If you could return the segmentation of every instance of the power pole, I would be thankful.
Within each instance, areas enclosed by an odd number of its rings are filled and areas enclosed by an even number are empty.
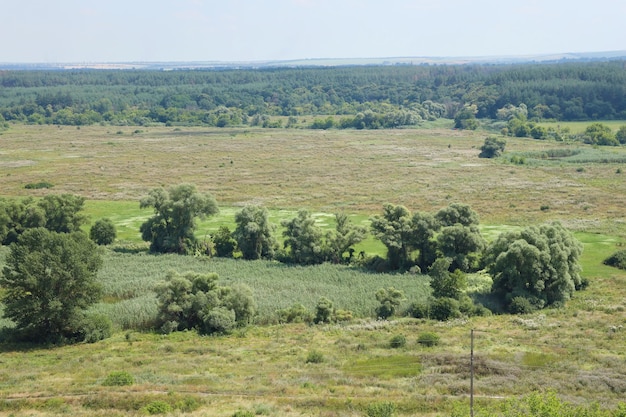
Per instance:
[[[471,341],[470,364],[470,417],[474,417],[474,329],[471,329]]]

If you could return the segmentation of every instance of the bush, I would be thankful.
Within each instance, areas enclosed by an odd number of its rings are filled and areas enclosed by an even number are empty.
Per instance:
[[[125,371],[115,371],[110,373],[102,384],[104,386],[128,386],[134,384],[134,377],[129,373]]]
[[[509,304],[508,309],[510,313],[515,314],[529,314],[535,311],[535,308],[531,302],[525,297],[518,296],[512,298]]]
[[[90,230],[89,236],[92,241],[99,245],[108,245],[114,242],[116,238],[116,229],[114,224],[111,220],[107,218],[103,218],[96,221]]]
[[[84,317],[80,332],[82,333],[83,341],[89,343],[93,343],[111,337],[113,330],[112,322],[109,317],[99,314],[95,314]]]
[[[414,318],[425,319],[430,318],[430,304],[426,302],[420,303],[413,303],[409,306],[408,311],[409,315]]]
[[[314,321],[317,325],[317,323],[330,323],[332,320],[333,312],[334,310],[332,301],[324,297],[320,298],[316,307],[316,312]]]
[[[405,346],[406,344],[406,337],[402,334],[397,334],[392,337],[389,344],[391,348],[400,348]]]
[[[313,321],[313,314],[307,310],[305,306],[301,304],[295,304],[290,307],[291,308],[278,310],[276,311],[278,318],[279,323],[298,323],[302,322],[309,323]]]
[[[313,350],[309,352],[309,353],[306,360],[306,363],[312,363],[316,364],[321,363],[324,361],[324,357],[322,353],[316,350]]]
[[[46,181],[41,181],[43,182],[33,183],[29,183],[24,186],[25,189],[48,189],[53,187],[55,186],[51,183]]]
[[[430,318],[441,321],[445,321],[452,318],[456,318],[460,316],[459,302],[456,300],[451,298],[441,297],[443,298],[438,298],[433,301],[430,307]]]
[[[231,416],[234,417],[255,417],[255,415],[253,412],[246,410],[238,410]]]
[[[432,347],[438,345],[440,341],[440,337],[436,333],[430,332],[424,332],[419,335],[417,341],[420,344],[427,347]]]
[[[236,327],[236,316],[234,311],[220,306],[209,311],[204,318],[204,322],[203,331],[208,334],[215,333],[227,334]]]
[[[389,417],[393,416],[396,407],[394,403],[390,402],[379,402],[368,405],[366,412],[368,417]]]
[[[602,262],[606,265],[626,270],[626,250],[621,250],[617,252],[616,252],[606,259]]]
[[[145,412],[150,415],[162,414],[171,413],[172,409],[171,405],[166,402],[161,400],[157,400],[150,403],[143,408]]]

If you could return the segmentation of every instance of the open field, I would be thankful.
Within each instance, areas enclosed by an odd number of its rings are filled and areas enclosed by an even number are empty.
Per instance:
[[[396,415],[446,416],[458,407],[468,416],[470,329],[476,329],[476,402],[478,410],[497,410],[504,400],[533,392],[554,390],[567,402],[613,409],[626,398],[626,273],[602,265],[601,261],[626,243],[625,176],[625,148],[597,149],[583,145],[508,138],[504,159],[487,160],[476,157],[486,133],[448,130],[332,131],[175,128],[144,128],[15,126],[0,136],[1,195],[8,197],[68,192],[85,196],[91,220],[103,217],[113,218],[123,241],[138,242],[138,226],[151,212],[138,209],[138,200],[152,187],[188,182],[216,196],[223,214],[201,223],[201,236],[224,224],[232,225],[234,212],[248,202],[262,203],[270,209],[275,223],[303,207],[315,212],[320,223],[325,225],[333,212],[342,209],[364,224],[386,201],[431,213],[452,202],[469,203],[481,216],[485,236],[490,240],[503,230],[557,219],[573,230],[586,247],[581,262],[590,284],[562,309],[549,309],[533,315],[477,317],[442,323],[404,318],[388,322],[363,319],[336,325],[312,326],[297,324],[250,327],[227,337],[201,337],[190,331],[165,336],[120,329],[112,338],[98,343],[47,349],[20,348],[0,344],[0,416],[103,416],[146,415],[160,403],[170,407],[169,415],[232,417],[238,410],[266,416],[364,416],[369,404],[388,400],[396,405]],[[365,315],[373,308],[375,288],[395,285],[408,295],[405,304],[425,296],[422,276],[355,274],[354,270],[323,265],[311,269],[272,264],[170,256],[134,255],[109,251],[99,276],[106,288],[106,302],[94,307],[109,314],[123,314],[126,306],[140,320],[140,303],[150,304],[150,289],[169,269],[216,271],[226,283],[241,282],[251,285],[264,315],[291,304],[288,297],[309,307],[322,295],[332,294],[338,306]],[[129,386],[102,386],[111,371],[129,372],[136,382]],[[427,348],[417,344],[418,335],[429,330],[442,338],[439,346]],[[26,190],[24,184],[43,181],[55,184],[51,190]],[[406,335],[406,347],[390,349],[390,338],[398,334]],[[553,149],[577,150],[568,157],[549,157]],[[524,155],[526,162],[522,166],[505,162],[512,155]],[[368,248],[379,250],[371,240]]]

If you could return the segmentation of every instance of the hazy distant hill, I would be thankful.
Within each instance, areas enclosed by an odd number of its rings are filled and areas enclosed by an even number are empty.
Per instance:
[[[418,65],[503,64],[538,63],[571,62],[600,61],[626,59],[626,50],[619,51],[592,52],[582,53],[561,53],[537,55],[483,56],[437,57],[397,57],[375,58],[315,58],[309,59],[265,61],[244,61],[238,62],[216,61],[168,62],[98,62],[64,63],[0,63],[0,69],[19,70],[82,69],[145,69],[164,70],[187,69],[221,69],[244,68],[293,67],[378,65]]]

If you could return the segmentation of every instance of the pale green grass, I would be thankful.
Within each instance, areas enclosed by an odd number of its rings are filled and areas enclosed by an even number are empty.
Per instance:
[[[626,121],[620,120],[606,120],[601,121],[581,121],[565,122],[561,121],[557,122],[542,122],[538,124],[547,128],[550,127],[559,130],[565,128],[567,128],[571,131],[569,132],[574,134],[583,133],[588,126],[594,123],[600,123],[609,127],[615,132],[622,126],[626,126]]]

